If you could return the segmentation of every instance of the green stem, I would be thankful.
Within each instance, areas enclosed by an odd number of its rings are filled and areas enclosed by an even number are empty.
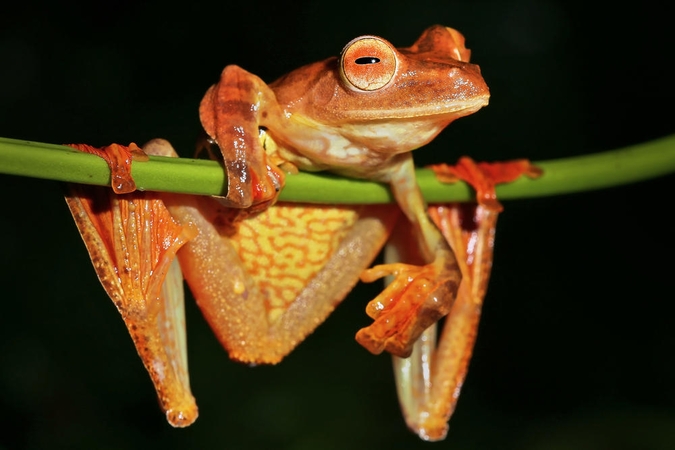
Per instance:
[[[501,199],[536,197],[599,189],[653,178],[675,172],[675,134],[667,137],[613,151],[570,158],[534,162],[545,171],[543,176],[535,180],[523,177],[515,182],[498,186],[497,193]],[[110,173],[106,163],[98,157],[63,146],[0,138],[0,173],[95,185],[110,185]],[[214,161],[179,158],[151,157],[149,162],[133,162],[132,173],[139,189],[202,195],[218,195],[225,191],[225,179],[223,167]],[[382,184],[324,174],[301,173],[287,178],[286,186],[279,197],[283,201],[329,203],[383,203],[392,201],[388,188]],[[417,173],[420,186],[428,202],[466,201],[472,198],[472,191],[465,183],[445,184],[439,183],[429,169],[419,169]]]

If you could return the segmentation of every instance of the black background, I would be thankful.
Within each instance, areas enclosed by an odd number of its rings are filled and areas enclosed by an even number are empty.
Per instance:
[[[377,34],[402,47],[411,44],[425,27],[438,22],[461,30],[492,91],[491,105],[474,116],[458,121],[416,156],[419,163],[452,162],[463,153],[484,161],[524,157],[541,160],[609,150],[674,133],[672,71],[673,41],[668,14],[644,2],[619,5],[541,1],[296,2],[271,6],[256,1],[211,3],[195,0],[174,7],[165,2],[87,2],[45,6],[25,2],[3,7],[0,38],[0,136],[52,143],[85,142],[96,146],[165,137],[189,157],[198,131],[197,104],[226,64],[237,64],[269,81],[302,64],[336,54],[348,40],[362,34]],[[378,287],[360,286],[314,334],[279,366],[250,368],[230,362],[191,301],[187,301],[188,339],[192,387],[200,407],[200,419],[187,430],[172,430],[156,406],[155,393],[114,307],[100,288],[56,182],[1,176],[3,205],[0,222],[2,240],[0,343],[0,448],[266,448],[313,449],[429,447],[407,431],[398,411],[388,356],[373,357],[353,341],[354,332],[369,322],[362,309]],[[629,186],[565,196],[507,202],[498,227],[494,270],[473,361],[447,440],[432,447],[462,449],[675,449],[675,334],[672,330],[672,176]]]

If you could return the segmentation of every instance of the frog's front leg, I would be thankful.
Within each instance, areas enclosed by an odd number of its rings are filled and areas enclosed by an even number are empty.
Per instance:
[[[392,274],[394,279],[376,298],[369,303],[366,311],[375,322],[357,333],[356,340],[375,355],[385,350],[400,357],[406,357],[411,354],[413,346],[423,331],[443,317],[450,311],[458,291],[461,279],[461,273],[454,252],[427,214],[424,200],[416,182],[412,157],[408,154],[401,156],[401,160],[389,179],[393,194],[414,230],[424,265],[415,265],[399,263],[392,263],[375,266],[362,274],[361,279],[367,283]]]
[[[224,68],[219,82],[209,88],[200,105],[200,119],[206,132],[220,147],[227,172],[228,182],[228,190],[226,196],[219,201],[228,207],[245,208],[258,205],[262,209],[275,201],[284,182],[284,173],[274,164],[270,164],[259,138],[260,128],[275,124],[282,119],[281,110],[271,89],[258,77],[233,64]]]

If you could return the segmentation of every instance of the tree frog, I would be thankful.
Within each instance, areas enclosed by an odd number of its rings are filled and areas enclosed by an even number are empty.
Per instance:
[[[226,206],[244,208],[274,202],[283,183],[283,173],[279,167],[289,166],[308,171],[328,170],[339,174],[387,183],[406,218],[412,223],[425,263],[420,266],[389,264],[373,268],[362,276],[370,281],[390,274],[396,279],[367,309],[376,322],[358,332],[356,340],[374,354],[384,350],[401,357],[409,356],[421,332],[446,314],[454,302],[461,276],[454,254],[427,214],[424,201],[416,183],[411,151],[429,142],[446,126],[456,119],[473,113],[488,103],[489,91],[478,67],[468,62],[470,52],[464,46],[464,37],[456,30],[437,25],[427,29],[411,47],[398,49],[384,39],[374,36],[361,36],[347,43],[339,56],[299,68],[269,85],[256,76],[234,65],[225,67],[218,83],[208,90],[200,105],[200,119],[207,134],[220,148],[228,175],[228,192],[221,202]],[[265,347],[264,353],[256,353],[247,348],[237,350],[237,359],[253,362],[275,362],[288,351]],[[259,138],[261,128],[274,144],[268,151]],[[298,337],[307,333],[296,326]]]
[[[536,172],[525,162],[503,164],[496,171],[465,158],[455,167],[437,167],[439,176],[470,181],[480,194],[478,206],[440,205],[428,209],[416,183],[411,151],[431,141],[447,124],[488,104],[489,92],[477,66],[468,62],[470,54],[459,31],[438,25],[428,28],[411,47],[397,49],[381,37],[363,35],[349,42],[339,56],[304,66],[270,84],[236,66],[227,66],[201,102],[199,114],[210,143],[220,150],[229,181],[226,195],[218,198],[136,192],[118,195],[104,189],[73,186],[67,200],[104,287],[118,307],[157,390],[160,402],[172,426],[187,426],[197,418],[197,408],[189,388],[183,324],[181,276],[186,279],[203,314],[232,359],[249,364],[278,363],[328,316],[360,279],[369,282],[387,276],[391,282],[365,309],[374,322],[358,331],[355,339],[374,355],[386,351],[394,355],[400,399],[407,424],[425,440],[442,440],[466,371],[490,266],[494,227],[500,207],[494,196],[493,184]],[[325,171],[388,183],[398,205],[353,206],[276,203],[288,171]],[[113,145],[101,151],[87,146],[76,147],[108,158],[117,192],[133,191],[129,158],[140,149]],[[154,140],[142,147],[150,155],[176,156],[168,141]],[[368,268],[388,239],[390,244],[386,263]],[[436,350],[435,323],[448,313],[447,325]]]

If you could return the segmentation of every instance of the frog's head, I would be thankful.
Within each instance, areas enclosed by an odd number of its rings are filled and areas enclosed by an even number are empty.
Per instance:
[[[363,36],[350,41],[343,50],[337,62],[337,68],[342,86],[347,95],[345,103],[352,107],[347,109],[353,119],[400,120],[417,119],[447,122],[472,113],[489,103],[489,91],[478,66],[469,63],[470,51],[464,47],[464,37],[454,29],[434,25],[425,31],[412,47],[397,49],[385,39],[374,36]]]
[[[444,128],[455,119],[468,115],[488,104],[489,91],[478,66],[468,62],[470,51],[464,47],[464,37],[456,30],[438,25],[427,29],[411,47],[398,49],[384,39],[374,36],[361,36],[349,42],[339,56],[299,68],[271,85],[279,102],[290,116],[294,116],[305,123],[314,122],[319,126],[337,131],[351,142],[372,150],[388,153],[400,153],[412,150],[428,143]]]

